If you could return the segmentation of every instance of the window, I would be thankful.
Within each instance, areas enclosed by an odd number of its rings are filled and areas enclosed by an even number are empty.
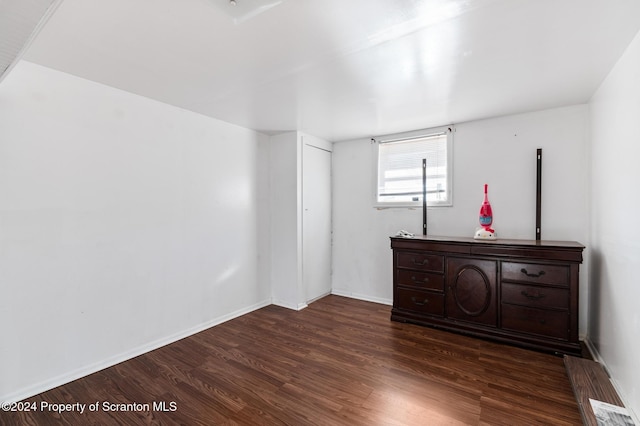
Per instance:
[[[451,180],[452,160],[452,128],[442,128],[385,137],[376,139],[374,144],[377,174],[375,189],[375,205],[379,207],[409,207],[422,205],[423,190],[422,181],[423,177],[422,162],[426,158],[426,176],[427,206],[452,206],[452,187]]]

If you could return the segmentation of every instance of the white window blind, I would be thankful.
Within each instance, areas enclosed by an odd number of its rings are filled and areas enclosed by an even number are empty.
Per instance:
[[[0,82],[16,63],[47,20],[53,13],[62,0],[0,0]]]
[[[410,206],[422,204],[422,160],[426,158],[427,205],[451,205],[450,144],[450,131],[406,138],[394,139],[378,142],[378,155],[376,204],[384,206]]]

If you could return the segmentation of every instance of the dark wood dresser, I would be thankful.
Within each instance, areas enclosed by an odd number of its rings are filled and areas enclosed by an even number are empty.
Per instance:
[[[432,326],[538,350],[563,354],[581,355],[578,335],[579,272],[584,246],[575,242],[498,239],[494,241],[475,240],[471,238],[417,236],[413,238],[390,237],[393,251],[393,297],[392,320]]]

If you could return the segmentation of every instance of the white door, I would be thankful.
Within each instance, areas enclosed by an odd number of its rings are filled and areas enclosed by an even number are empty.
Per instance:
[[[303,231],[303,285],[306,290],[306,301],[310,302],[331,292],[331,152],[311,145],[303,144],[303,189],[302,193],[303,215],[302,227]]]

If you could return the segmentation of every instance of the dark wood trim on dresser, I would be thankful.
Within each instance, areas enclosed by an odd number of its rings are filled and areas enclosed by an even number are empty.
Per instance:
[[[390,237],[393,251],[393,297],[392,320],[425,325],[508,343],[532,349],[560,354],[582,355],[578,335],[579,266],[582,262],[583,244],[567,241],[506,240],[488,241],[451,237],[417,236],[413,238]]]

